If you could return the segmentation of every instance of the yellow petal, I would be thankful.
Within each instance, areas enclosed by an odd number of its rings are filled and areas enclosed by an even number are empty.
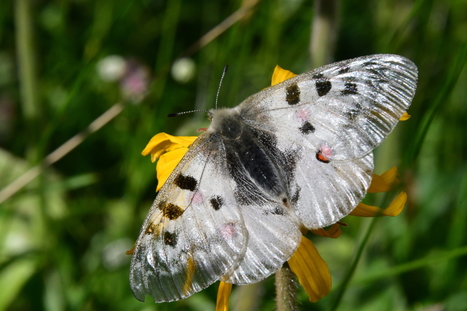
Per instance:
[[[336,223],[337,224],[334,224],[329,228],[327,230],[323,229],[324,228],[310,230],[312,233],[325,237],[335,238],[339,237],[342,233],[342,232],[340,228],[340,224]]]
[[[216,306],[216,311],[228,311],[228,300],[231,292],[232,286],[232,284],[223,282],[221,281],[219,285],[217,297]]]
[[[127,256],[128,255],[132,255],[134,253],[135,245],[131,248],[131,249],[125,252]]]
[[[188,150],[187,146],[178,149],[167,152],[159,157],[156,167],[157,176],[158,184],[155,191],[159,191],[177,165]]]
[[[399,183],[399,179],[397,177],[397,167],[393,167],[384,173],[380,175],[374,174],[369,188],[368,193],[386,192],[390,190]]]
[[[404,208],[407,201],[407,193],[405,192],[401,192],[391,203],[384,211],[384,215],[387,216],[392,216],[392,217],[396,216],[400,214]]]
[[[398,120],[401,121],[405,121],[407,120],[412,116],[410,115],[406,112],[404,112],[404,113],[400,119]]]
[[[163,153],[184,147],[188,147],[196,140],[197,136],[174,136],[164,133],[159,133],[153,137],[142,152],[142,155],[147,156],[145,155],[151,154],[151,161],[155,162]]]
[[[332,283],[331,276],[327,264],[321,257],[312,242],[303,236],[302,235],[301,243],[299,247],[292,257],[288,261],[291,271],[297,275],[299,282],[304,288],[308,295],[311,302],[315,302],[317,301],[329,293]]]
[[[394,217],[395,216],[399,215],[402,211],[404,207],[407,200],[407,195],[405,192],[401,192],[391,203],[386,209],[382,209],[378,207],[374,206],[367,205],[360,202],[355,209],[350,213],[350,215],[362,217],[390,216]]]
[[[288,70],[286,70],[277,65],[276,66],[273,73],[271,82],[271,86],[282,82],[295,76],[297,75]]]

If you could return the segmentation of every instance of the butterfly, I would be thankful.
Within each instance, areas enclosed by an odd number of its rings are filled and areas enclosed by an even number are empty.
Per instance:
[[[364,197],[370,184],[374,165],[372,150],[384,140],[410,105],[416,89],[417,69],[413,62],[401,56],[381,54],[366,56],[327,65],[294,77],[251,96],[235,107],[209,110],[211,123],[208,129],[196,139],[160,190],[141,229],[132,257],[130,275],[131,288],[136,298],[143,301],[148,293],[156,302],[173,301],[188,297],[219,280],[235,284],[248,284],[260,281],[275,272],[293,255],[301,240],[301,230],[322,228],[333,224],[350,213]]]

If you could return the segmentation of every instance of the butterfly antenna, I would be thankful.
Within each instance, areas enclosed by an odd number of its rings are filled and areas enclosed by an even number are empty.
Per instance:
[[[187,111],[175,113],[171,113],[166,116],[171,117],[176,117],[180,115],[196,112],[202,112],[209,113],[208,111],[204,110],[197,109],[195,110]]]
[[[220,80],[219,85],[216,96],[215,106],[216,110],[218,106],[218,99],[220,91],[224,77],[228,69],[228,66],[226,65],[223,70]]]
[[[216,96],[215,108],[217,109],[218,103],[218,99],[221,87],[223,80],[228,68],[228,66],[226,65],[223,70],[220,80],[219,85]],[[196,109],[196,110],[187,111],[174,113],[171,113],[166,116],[171,117],[176,117],[180,115],[196,112],[204,112],[209,114],[210,116],[211,114],[209,111]]]

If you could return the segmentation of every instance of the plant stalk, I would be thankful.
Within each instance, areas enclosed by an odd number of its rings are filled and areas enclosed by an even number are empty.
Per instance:
[[[298,310],[297,303],[297,291],[298,283],[297,279],[295,275],[290,269],[287,262],[278,270],[275,275],[276,299],[277,307],[277,311],[293,311]]]

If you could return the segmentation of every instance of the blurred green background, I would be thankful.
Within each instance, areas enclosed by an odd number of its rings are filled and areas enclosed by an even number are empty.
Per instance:
[[[155,195],[155,165],[139,154],[151,137],[161,131],[173,134],[197,135],[196,130],[208,124],[204,112],[167,119],[167,113],[214,107],[216,91],[224,64],[230,66],[219,97],[219,106],[234,106],[250,95],[268,86],[275,64],[299,74],[324,63],[375,53],[396,53],[408,57],[419,66],[419,87],[410,111],[411,119],[402,123],[376,151],[376,174],[398,165],[402,189],[408,192],[409,200],[404,212],[396,218],[364,219],[348,216],[343,221],[350,225],[338,239],[314,238],[317,247],[328,264],[333,277],[333,292],[316,304],[309,303],[305,294],[300,291],[300,307],[304,310],[331,310],[339,294],[343,294],[337,310],[467,310],[467,104],[467,1],[432,0],[328,1],[315,2],[303,0],[223,1],[201,0],[80,1],[76,0],[49,1],[5,0],[0,8],[0,190],[7,186],[74,135],[84,130],[83,142],[18,191],[0,202],[0,310],[214,310],[217,285],[179,302],[155,304],[149,296],[144,304],[133,298],[128,281],[130,255],[124,255],[132,246]],[[272,277],[247,291],[235,286],[231,299],[232,309],[272,310],[274,306],[274,281]],[[341,286],[369,229],[369,237],[348,287]],[[111,107],[115,113],[94,133],[85,130],[88,125]],[[365,201],[370,204],[383,204],[397,195],[396,190],[384,198],[376,197]],[[197,41],[211,30],[221,30],[218,36],[209,35],[201,42]],[[215,27],[241,8],[223,27]]]

